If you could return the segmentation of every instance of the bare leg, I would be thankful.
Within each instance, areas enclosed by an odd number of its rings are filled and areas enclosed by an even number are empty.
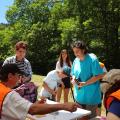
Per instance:
[[[64,103],[67,102],[68,102],[68,100],[69,88],[65,88],[64,91]]]
[[[62,91],[62,87],[58,87],[56,98],[56,101],[59,102],[60,102]]]

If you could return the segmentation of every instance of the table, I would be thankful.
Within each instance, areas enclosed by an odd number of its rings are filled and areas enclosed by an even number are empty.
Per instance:
[[[90,115],[91,113],[91,111],[85,110],[80,108],[76,108],[78,109],[74,112],[70,112],[63,110],[61,110],[47,114],[41,117],[33,116],[28,116],[32,118],[32,120],[73,120],[78,118],[82,118],[84,116]],[[49,100],[47,100],[47,103],[50,104],[55,104],[57,103]]]

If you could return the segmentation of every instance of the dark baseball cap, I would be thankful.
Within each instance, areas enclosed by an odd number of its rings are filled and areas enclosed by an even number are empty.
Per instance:
[[[24,75],[24,72],[19,69],[17,65],[18,64],[13,63],[11,64],[6,64],[1,67],[0,73],[1,77],[3,75],[8,75],[10,73],[14,74],[17,73],[21,75]]]

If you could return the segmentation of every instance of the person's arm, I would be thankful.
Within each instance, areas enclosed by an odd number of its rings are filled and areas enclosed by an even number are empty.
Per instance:
[[[32,104],[28,112],[28,113],[33,115],[38,114],[45,114],[57,111],[58,110],[66,110],[72,112],[76,111],[77,107],[81,107],[77,105],[79,104],[74,103],[70,103],[58,104],[41,104],[35,103],[33,104]]]
[[[105,74],[103,71],[103,70],[100,66],[99,62],[96,56],[94,54],[93,59],[93,60],[91,64],[92,68],[91,66],[92,77],[85,82],[81,82],[79,86],[81,87],[85,85],[89,85],[94,83],[99,80],[103,78]]]
[[[43,85],[44,89],[45,89],[50,93],[53,95],[57,94],[55,93],[57,92],[53,90],[46,84],[48,83],[43,82]]]
[[[28,62],[28,69],[27,67],[29,74],[28,78],[29,76],[31,80],[32,74],[32,68],[30,62]]]
[[[107,116],[107,120],[120,120],[120,118],[114,114],[110,112],[108,112]]]
[[[26,82],[30,81],[32,77],[32,68],[30,62],[28,60],[27,62],[25,61],[27,68],[26,69],[26,73],[28,74],[24,75],[23,75],[22,79],[23,83]]]
[[[62,69],[60,65],[60,63],[61,62],[57,61],[56,66],[56,70],[58,71],[62,71]]]
[[[12,119],[18,120],[19,119],[25,120],[26,117],[28,113],[31,114],[44,114],[52,112],[59,110],[65,110],[73,112],[74,111],[78,108],[76,107],[81,107],[79,106],[75,103],[58,104],[42,104],[45,102],[43,101],[44,102],[40,101],[35,102],[37,103],[32,103],[27,100],[26,100],[19,95],[19,94],[14,91],[11,91],[5,98],[3,103],[2,110],[2,115],[9,117]]]
[[[104,72],[103,74],[95,76],[94,76],[87,81],[86,84],[87,85],[91,84],[103,78],[105,74]]]
[[[108,110],[107,119],[108,120],[119,120],[120,118],[120,101],[116,99],[114,99],[107,110]]]
[[[84,82],[80,82],[79,87],[82,87],[83,86],[92,84],[101,79],[104,77],[105,73],[103,74],[91,77],[88,81]]]

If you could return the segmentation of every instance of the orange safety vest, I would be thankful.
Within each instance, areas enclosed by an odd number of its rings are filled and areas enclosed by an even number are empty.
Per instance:
[[[1,119],[1,115],[3,102],[6,96],[6,95],[12,90],[1,83],[0,84],[0,117]]]
[[[116,99],[120,101],[120,89],[118,90],[115,92],[114,92],[111,94],[109,96],[105,101],[105,106],[108,110],[113,100]]]

